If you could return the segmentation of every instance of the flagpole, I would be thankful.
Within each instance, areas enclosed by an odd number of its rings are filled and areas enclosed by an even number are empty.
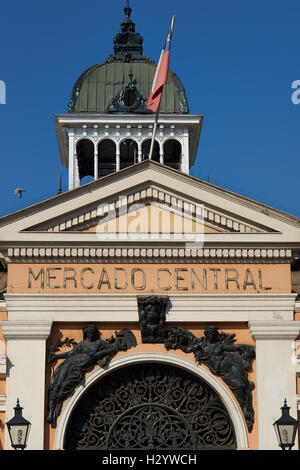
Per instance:
[[[152,138],[150,150],[149,155],[149,160],[153,159],[152,158],[153,151],[154,147],[155,137],[157,129],[159,115],[160,105],[159,103],[158,110],[157,108],[154,124]]]
[[[170,44],[173,32],[175,17],[175,15],[172,16],[169,33],[168,35],[157,66],[152,88],[148,102],[147,108],[154,111],[153,104],[154,104],[153,99],[156,93],[160,92],[156,98],[159,97],[159,101],[157,107],[156,112],[151,143],[149,155],[149,160],[151,160],[153,155],[154,145],[156,132],[157,130],[159,114],[160,106],[162,95],[163,87],[167,80],[168,76],[169,56],[168,57],[167,66],[164,59],[166,52],[170,50]],[[162,63],[164,68],[163,69],[166,74],[164,78],[164,74],[160,75]],[[153,101],[149,107],[149,100]],[[157,80],[160,86],[157,89]]]

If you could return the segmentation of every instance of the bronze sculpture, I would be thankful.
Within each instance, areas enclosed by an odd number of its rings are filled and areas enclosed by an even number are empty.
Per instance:
[[[165,334],[164,330],[166,318],[166,309],[169,301],[168,297],[149,296],[147,297],[138,297],[137,301],[138,303],[139,320],[142,338],[142,343],[164,343]]]
[[[55,429],[58,416],[61,411],[63,402],[83,380],[85,373],[97,364],[104,368],[108,363],[111,356],[122,350],[126,351],[132,347],[136,346],[136,339],[131,331],[124,329],[119,332],[115,332],[116,337],[111,337],[108,341],[101,340],[101,334],[94,324],[89,324],[83,330],[83,341],[79,342],[78,344],[71,340],[64,342],[74,347],[65,353],[55,354],[51,348],[47,362],[52,363],[58,359],[65,359],[55,370],[52,376],[48,392],[48,411],[47,420]]]
[[[217,326],[208,326],[204,331],[204,337],[198,338],[188,331],[180,327],[175,327],[167,330],[167,337],[165,341],[165,347],[168,349],[180,349],[186,353],[193,353],[197,363],[206,365],[212,373],[222,378],[234,394],[242,409],[249,431],[253,429],[254,416],[254,412],[252,404],[252,392],[254,388],[254,384],[248,380],[248,372],[251,368],[252,361],[255,357],[255,350],[253,346],[241,344],[234,344],[236,340],[234,334],[219,333]]]

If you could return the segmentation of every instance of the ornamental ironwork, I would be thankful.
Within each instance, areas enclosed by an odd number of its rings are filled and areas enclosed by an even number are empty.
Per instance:
[[[235,432],[229,415],[217,393],[199,377],[178,367],[165,364],[156,364],[144,363],[125,367],[110,373],[93,385],[84,395],[74,409],[67,428],[64,445],[65,450],[85,449],[104,450],[174,449],[236,449]]]
[[[165,346],[167,350],[174,349],[180,349],[186,353],[193,353],[197,363],[206,365],[212,373],[222,378],[234,394],[242,409],[247,425],[249,431],[252,431],[254,420],[254,410],[252,404],[252,392],[254,388],[254,383],[248,380],[248,373],[251,369],[252,365],[252,361],[255,357],[255,350],[253,346],[241,344],[235,344],[235,334],[227,334],[219,331],[216,326],[208,326],[204,331],[204,337],[198,338],[189,331],[179,327],[174,327],[166,331],[167,337],[165,341]]]
[[[126,87],[120,91],[118,95],[112,99],[108,106],[106,110],[109,113],[121,112],[134,113],[151,113],[146,108],[147,104],[147,100],[144,99],[136,87],[137,81],[133,79],[131,72],[129,75],[130,81]]]
[[[137,56],[141,56],[143,53],[143,38],[140,34],[135,31],[135,24],[130,18],[132,10],[128,4],[124,9],[125,14],[126,18],[121,25],[121,33],[118,33],[114,39],[114,48],[115,56],[122,56],[123,60],[130,62],[129,61]]]

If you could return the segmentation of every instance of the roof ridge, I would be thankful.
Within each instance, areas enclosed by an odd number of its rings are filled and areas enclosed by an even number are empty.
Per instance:
[[[184,173],[178,170],[152,160],[144,160],[133,165],[115,172],[83,185],[53,196],[47,199],[31,205],[1,217],[0,220],[0,226],[4,224],[12,218],[20,217],[24,214],[34,212],[42,206],[52,205],[56,200],[63,199],[70,200],[75,196],[86,192],[90,192],[100,186],[106,185],[117,179],[123,178],[127,175],[138,171],[142,171],[152,167],[164,172],[174,174],[177,178],[187,180],[195,185],[200,184],[209,190],[215,192],[222,192],[222,195],[232,199],[233,198],[239,202],[249,206],[249,204],[261,212],[265,212],[268,215],[275,215],[281,219],[299,226],[300,224],[300,218],[252,199],[216,185],[189,174]]]

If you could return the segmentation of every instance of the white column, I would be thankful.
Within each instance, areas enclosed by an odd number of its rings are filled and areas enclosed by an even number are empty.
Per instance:
[[[6,420],[11,419],[14,415],[14,410],[18,397],[23,408],[23,416],[31,422],[31,427],[27,449],[32,450],[43,450],[44,446],[45,406],[45,394],[46,340],[50,334],[52,322],[46,321],[6,321],[1,323],[3,334],[7,341],[7,347],[8,371],[6,382],[6,393],[7,397],[6,406]],[[12,450],[9,437],[6,428],[5,443],[5,450]]]
[[[80,186],[80,181],[79,170],[78,159],[77,152],[74,152],[74,186],[75,188]]]
[[[138,142],[138,162],[139,164],[142,160],[142,144],[139,140]]]
[[[185,173],[189,174],[189,133],[187,129],[185,129],[184,132],[184,136],[181,142],[182,151],[181,152],[181,171]]]
[[[94,158],[94,180],[98,179],[98,153],[96,144],[95,143]]]
[[[69,169],[69,175],[68,173],[69,179],[69,190],[73,189],[74,187],[74,142],[75,134],[73,129],[70,129],[69,134],[68,132],[69,142],[69,161],[68,165]]]
[[[120,147],[121,141],[120,141],[116,143],[116,171],[119,171],[120,169]]]
[[[164,164],[164,142],[162,141],[159,142],[160,159],[160,163],[163,164]]]
[[[256,342],[256,382],[257,414],[256,418],[258,425],[258,442],[259,450],[280,450],[273,426],[273,424],[281,415],[281,407],[286,399],[289,407],[291,407],[290,413],[295,419],[297,415],[296,380],[296,370],[294,346],[294,342],[299,334],[300,328],[300,322],[275,320],[273,321],[253,321],[249,322],[250,331]],[[293,450],[298,449],[297,441]]]

